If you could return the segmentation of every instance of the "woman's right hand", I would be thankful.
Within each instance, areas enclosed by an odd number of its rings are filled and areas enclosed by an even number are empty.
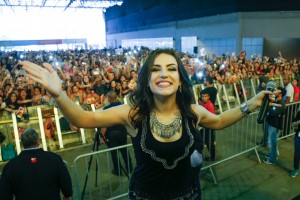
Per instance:
[[[27,77],[39,83],[44,86],[46,90],[50,93],[52,97],[57,98],[60,94],[62,90],[62,85],[61,80],[56,72],[49,63],[43,63],[43,67],[40,66],[28,61],[23,61],[18,63],[23,66],[23,68],[27,73]]]

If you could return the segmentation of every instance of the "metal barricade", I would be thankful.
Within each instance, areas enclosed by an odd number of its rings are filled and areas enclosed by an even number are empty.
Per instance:
[[[122,197],[126,197],[128,192],[129,178],[132,173],[125,170],[129,167],[125,166],[125,162],[121,155],[120,150],[125,148],[128,154],[129,155],[133,155],[132,143],[127,145],[117,147],[89,153],[78,156],[74,161],[74,172],[76,184],[76,191],[77,199],[116,199]],[[121,175],[116,175],[112,173],[113,165],[111,159],[111,151],[117,151],[118,165],[120,170],[118,173]],[[135,167],[135,162],[133,158],[132,160]],[[129,156],[124,159],[130,159]],[[127,178],[126,173],[129,173]]]
[[[132,145],[128,144],[120,147],[94,152],[78,156],[74,161],[74,170],[76,181],[76,187],[78,199],[81,199],[82,195],[82,191],[86,177],[88,177],[85,190],[84,199],[117,199],[119,198],[126,199],[129,182],[127,176],[116,176],[111,173],[112,165],[110,155],[110,151],[118,149],[125,148],[133,155]],[[215,160],[205,161],[201,170],[210,170],[214,183],[219,181],[214,172],[213,167],[224,162],[252,151],[256,156],[259,163],[261,163],[259,148],[261,146],[257,144],[263,139],[263,125],[257,123],[257,118],[258,112],[254,112],[237,123],[230,126],[224,129],[216,131],[214,141],[209,141],[207,145],[214,144],[216,157]],[[297,103],[288,104],[286,108],[288,114],[285,118],[291,121],[298,109],[300,101]],[[291,131],[286,135],[281,136],[280,139],[294,135],[290,122],[290,125],[284,124],[284,126]],[[204,146],[203,153],[204,158],[210,154],[211,146]],[[93,164],[91,170],[89,170],[89,163],[93,156],[96,162]],[[123,159],[119,158],[119,162],[124,165]],[[203,135],[203,141],[205,141],[205,135]],[[120,157],[119,152],[117,157]],[[97,164],[98,170],[96,167]]]

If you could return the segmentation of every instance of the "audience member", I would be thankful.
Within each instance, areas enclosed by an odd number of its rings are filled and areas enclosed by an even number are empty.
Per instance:
[[[291,83],[290,79],[291,78],[287,75],[283,77],[283,81],[285,88],[286,92],[284,96],[283,95],[283,99],[286,105],[287,105],[293,102],[294,96],[294,89]],[[282,131],[282,135],[280,136],[286,136],[290,134],[291,126],[291,122],[293,118],[291,110],[287,108],[285,111],[284,124],[283,130]]]
[[[127,131],[125,127],[121,125],[116,125],[114,126],[108,127],[106,130],[102,129],[104,133],[106,139],[106,143],[109,148],[117,147],[119,146],[126,145],[127,143]],[[111,154],[113,165],[112,173],[118,176],[122,174],[121,166],[122,166],[121,162],[120,162],[117,150],[113,150],[115,151],[111,151]],[[127,173],[131,173],[132,169],[133,169],[130,155],[126,148],[123,148],[119,150],[123,158],[125,166]],[[102,109],[104,110],[117,106],[122,105],[122,103],[116,100],[118,99],[117,95],[115,91],[111,91],[108,93],[108,97],[109,105],[106,106]]]
[[[42,200],[40,199],[57,200],[61,199],[60,190],[64,196],[64,200],[70,200],[72,196],[72,187],[71,178],[67,169],[61,157],[51,152],[44,151],[42,148],[39,148],[39,135],[34,129],[30,128],[24,131],[21,135],[21,142],[24,148],[24,149],[19,155],[8,162],[3,169],[0,181],[0,199],[12,199],[14,198],[19,199]]]
[[[274,164],[276,163],[277,155],[278,147],[277,149],[278,131],[282,129],[283,123],[283,117],[285,110],[285,102],[283,101],[283,97],[285,94],[285,89],[281,87],[277,87],[281,92],[277,94],[275,103],[276,103],[283,106],[279,107],[271,106],[268,109],[266,119],[266,123],[268,134],[268,140],[269,154],[264,161],[267,164]]]
[[[294,89],[294,97],[293,102],[298,102],[299,101],[299,97],[300,91],[298,84],[298,79],[296,78],[295,77],[292,81],[292,85]]]
[[[204,127],[204,129],[201,129],[200,132],[207,148],[209,150],[210,156],[205,157],[204,160],[209,161],[215,161],[216,157],[215,152],[215,131],[212,129]],[[209,90],[203,90],[201,93],[201,98],[200,105],[204,107],[205,109],[214,114],[215,114],[215,109],[213,104],[211,100],[210,99],[210,95]],[[204,131],[204,135],[203,133]]]

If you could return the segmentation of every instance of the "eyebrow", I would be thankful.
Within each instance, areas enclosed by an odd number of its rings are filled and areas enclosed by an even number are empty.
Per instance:
[[[167,64],[167,68],[169,66],[173,66],[173,65],[177,66],[177,64],[171,63],[172,64]],[[160,64],[154,64],[152,66],[162,67],[161,66]]]

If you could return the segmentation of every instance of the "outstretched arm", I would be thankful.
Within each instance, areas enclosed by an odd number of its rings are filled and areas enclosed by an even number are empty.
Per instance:
[[[215,115],[209,112],[205,109],[199,105],[193,105],[193,109],[198,115],[198,124],[207,128],[209,128],[217,130],[225,128],[237,122],[246,116],[241,110],[239,106],[235,108],[228,110],[224,112],[219,115]],[[250,112],[254,111],[261,106],[265,95],[269,95],[269,98],[271,102],[275,102],[275,96],[272,92],[268,91],[262,91],[246,102]],[[274,106],[281,107],[281,105],[280,104],[270,103],[269,106]],[[276,91],[273,93],[277,93],[281,91]]]
[[[77,105],[62,91],[61,82],[60,78],[50,64],[44,63],[42,67],[28,61],[20,62],[20,64],[23,65],[23,69],[28,73],[27,76],[31,79],[43,85],[48,92],[54,97],[59,108],[65,117],[74,125],[78,127],[84,128],[99,127],[106,127],[118,124],[126,125],[129,124],[128,115],[130,109],[129,105],[123,105],[109,109],[104,111],[96,112],[84,111],[81,107]]]

